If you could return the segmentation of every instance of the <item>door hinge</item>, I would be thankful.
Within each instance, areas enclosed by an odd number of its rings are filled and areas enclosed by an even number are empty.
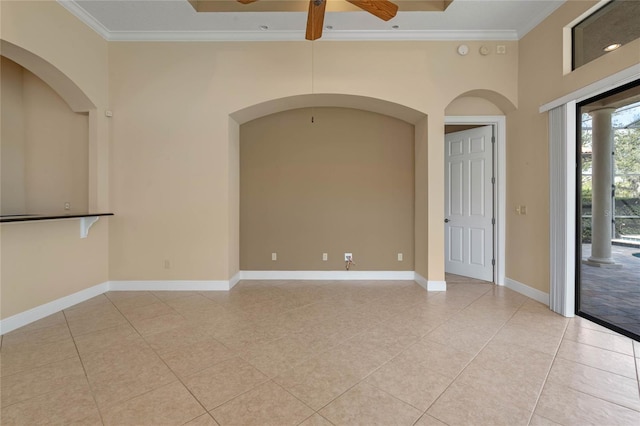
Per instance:
[[[495,136],[492,136],[491,138],[491,142],[494,143],[496,142],[496,140]]]
[[[491,179],[491,183],[494,184],[495,184],[495,177],[492,177]]]
[[[491,220],[492,225],[495,225],[496,221],[495,222],[495,218],[492,218],[492,222]]]
[[[493,267],[494,265],[495,267],[495,259],[492,259],[492,263],[491,261]]]

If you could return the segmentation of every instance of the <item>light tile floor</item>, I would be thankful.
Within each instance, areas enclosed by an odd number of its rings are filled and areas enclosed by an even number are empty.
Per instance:
[[[580,318],[567,319],[550,312],[547,307],[508,289],[455,276],[447,276],[448,292],[428,293],[413,282],[243,281],[230,292],[110,292],[1,337],[1,424],[8,425],[72,424],[139,425],[417,425],[527,425],[640,424],[640,400],[638,382],[640,344]]]

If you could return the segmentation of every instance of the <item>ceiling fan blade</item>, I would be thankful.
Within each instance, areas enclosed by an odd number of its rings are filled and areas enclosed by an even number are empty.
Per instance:
[[[305,38],[308,40],[314,40],[318,39],[322,36],[323,26],[326,4],[326,0],[310,0],[307,21],[306,34]]]
[[[398,10],[398,6],[390,1],[388,0],[345,0],[356,6],[374,15],[383,20],[387,21],[395,17]]]

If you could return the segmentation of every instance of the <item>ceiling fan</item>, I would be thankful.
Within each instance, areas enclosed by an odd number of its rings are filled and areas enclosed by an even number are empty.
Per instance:
[[[306,33],[305,39],[309,40],[314,40],[319,39],[322,35],[325,11],[327,0],[309,0],[309,4],[307,20]],[[395,17],[398,10],[397,5],[388,0],[345,0],[350,3],[368,12],[381,19],[387,21]],[[259,0],[236,0],[240,3],[245,4],[253,3]]]

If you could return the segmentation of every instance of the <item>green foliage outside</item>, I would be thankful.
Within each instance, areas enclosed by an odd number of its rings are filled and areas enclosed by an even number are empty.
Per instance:
[[[614,160],[615,175],[614,179],[615,189],[615,233],[614,238],[619,238],[626,235],[640,235],[640,129],[616,129],[614,133],[614,145],[615,149]],[[582,242],[587,243],[591,242],[591,218],[586,216],[591,216],[592,192],[592,181],[591,130],[582,130],[582,159],[581,164],[583,173],[582,182]],[[635,218],[621,217],[619,216],[636,216]]]

